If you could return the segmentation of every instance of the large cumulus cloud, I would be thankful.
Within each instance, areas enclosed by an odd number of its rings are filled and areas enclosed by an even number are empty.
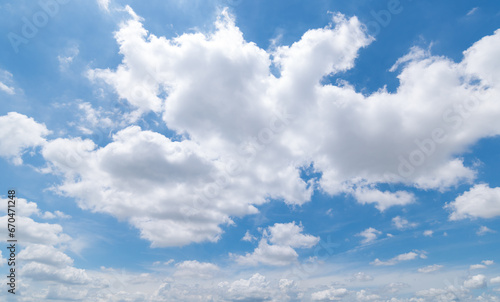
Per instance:
[[[127,117],[132,122],[150,111],[161,115],[168,128],[183,137],[181,141],[172,140],[161,134],[131,126],[116,133],[111,144],[101,147],[80,138],[53,140],[44,147],[43,153],[53,170],[64,174],[66,180],[57,188],[64,194],[77,198],[81,207],[110,214],[130,222],[155,246],[178,246],[194,242],[217,241],[223,231],[220,225],[233,223],[231,218],[256,213],[256,206],[272,199],[283,200],[286,204],[300,205],[309,201],[315,188],[330,194],[350,194],[362,204],[373,204],[381,211],[393,206],[404,206],[416,200],[409,188],[445,190],[460,183],[472,183],[476,176],[475,168],[465,166],[459,155],[481,138],[499,134],[498,72],[498,61],[486,62],[482,59],[500,48],[500,32],[482,39],[465,52],[463,62],[457,62],[416,49],[392,68],[399,71],[400,85],[394,93],[383,89],[365,96],[345,82],[337,85],[322,83],[323,78],[353,68],[360,49],[367,46],[373,41],[356,17],[348,18],[338,13],[327,27],[307,31],[297,43],[267,50],[247,41],[226,10],[221,13],[211,33],[189,33],[170,39],[153,35],[144,28],[141,18],[128,6],[130,17],[115,34],[123,59],[116,69],[91,69],[87,75],[92,80],[105,82],[136,110]],[[305,181],[300,176],[301,169],[312,166],[321,176]],[[408,190],[380,190],[378,184],[404,184]],[[76,154],[77,160],[68,161],[68,154]]]

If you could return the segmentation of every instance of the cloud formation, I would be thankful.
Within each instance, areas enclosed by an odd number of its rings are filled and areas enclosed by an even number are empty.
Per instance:
[[[363,231],[356,235],[359,236],[364,237],[364,239],[362,241],[363,244],[366,244],[372,242],[376,240],[378,236],[382,234],[383,233],[379,231],[371,227]]]
[[[269,227],[263,231],[263,237],[259,242],[258,246],[254,251],[243,256],[235,256],[236,262],[242,265],[256,265],[261,264],[273,266],[285,266],[297,261],[298,255],[295,249],[298,248],[310,248],[315,246],[321,238],[306,234],[302,234],[303,230],[303,225],[296,225],[294,221],[291,223],[277,223]]]
[[[245,40],[233,17],[225,9],[219,16],[213,32],[183,34],[171,39],[154,35],[144,28],[143,19],[127,6],[130,17],[115,34],[123,60],[115,69],[90,69],[87,74],[90,80],[104,82],[136,110],[125,117],[132,122],[151,112],[161,115],[167,127],[182,138],[177,142],[163,135],[131,126],[116,133],[110,145],[99,147],[87,140],[61,139],[51,141],[44,149],[43,154],[54,170],[65,174],[65,182],[57,187],[61,193],[76,198],[82,208],[105,213],[127,220],[154,246],[181,246],[194,242],[217,241],[223,233],[223,226],[232,223],[232,218],[258,213],[255,207],[271,200],[281,200],[288,204],[299,205],[309,202],[315,189],[331,195],[350,194],[361,204],[372,204],[381,211],[394,207],[404,207],[417,201],[412,189],[433,189],[444,191],[459,184],[472,183],[476,177],[475,167],[466,167],[458,154],[482,138],[499,134],[498,117],[499,113],[498,60],[484,61],[500,49],[500,32],[482,39],[465,51],[463,60],[457,63],[415,48],[392,69],[399,70],[400,85],[394,93],[382,89],[365,96],[347,83],[337,85],[321,83],[324,77],[354,68],[359,51],[373,41],[357,18],[334,14],[332,23],[322,28],[308,30],[297,42],[267,50]],[[305,181],[299,174],[307,166],[321,175]],[[402,184],[405,190],[380,190],[379,184]],[[69,169],[65,160],[75,154],[77,159]],[[466,213],[452,215],[453,219],[463,218]],[[460,211],[460,204],[456,202],[451,206]],[[469,215],[484,215],[478,211]]]
[[[459,196],[452,202],[449,203],[444,207],[452,211],[450,216],[450,220],[459,220],[467,218],[492,218],[500,216],[500,188],[491,188],[486,184],[479,184],[474,186],[468,191]],[[484,234],[488,232],[487,228],[479,231],[479,234]]]
[[[22,154],[28,149],[43,145],[46,141],[45,137],[51,133],[44,124],[37,123],[34,119],[15,112],[9,112],[8,114],[0,117],[0,129],[3,129],[0,133],[0,156],[4,157],[13,161],[13,163],[17,165],[22,164]]]

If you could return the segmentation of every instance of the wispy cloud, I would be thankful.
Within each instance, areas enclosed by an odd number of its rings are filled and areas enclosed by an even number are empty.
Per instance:
[[[408,252],[410,253],[401,254],[394,257],[386,261],[382,261],[377,258],[373,262],[369,263],[376,266],[390,266],[395,265],[401,262],[406,261],[413,260],[419,258],[426,258],[426,257],[425,253]]]

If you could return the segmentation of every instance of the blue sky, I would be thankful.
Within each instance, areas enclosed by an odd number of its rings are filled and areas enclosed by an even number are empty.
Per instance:
[[[313,1],[179,0],[173,1],[43,0],[37,1],[5,1],[0,4],[0,161],[3,204],[9,189],[16,189],[18,200],[19,273],[17,299],[25,301],[369,301],[500,301],[499,239],[500,223],[499,138],[500,96],[500,5],[495,1]],[[0,270],[7,272],[6,253],[3,248]],[[2,299],[15,300],[4,285]],[[6,245],[7,233],[4,229],[0,238]],[[5,204],[0,219],[7,221]]]

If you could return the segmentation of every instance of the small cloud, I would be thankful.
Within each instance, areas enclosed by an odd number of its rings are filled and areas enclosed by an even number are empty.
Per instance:
[[[303,228],[302,224],[297,225],[294,221],[291,223],[277,223],[262,230],[263,235],[259,242],[258,247],[251,253],[247,253],[244,255],[235,255],[230,253],[230,257],[234,257],[236,262],[241,265],[255,266],[261,264],[273,266],[284,266],[289,265],[297,260],[298,255],[294,248],[310,248],[318,244],[320,238],[307,234],[303,234]]]
[[[61,71],[66,71],[73,61],[75,57],[79,54],[79,49],[77,45],[72,45],[74,46],[69,47],[65,50],[63,55],[58,55],[59,67]]]
[[[485,226],[481,226],[477,232],[475,233],[479,236],[483,236],[489,233],[496,233],[496,231],[492,230]]]
[[[43,215],[40,216],[44,219],[52,219],[56,218],[55,214],[54,214],[50,212],[46,211],[46,213],[45,211]]]
[[[419,224],[416,223],[411,223],[406,219],[399,217],[401,216],[397,216],[392,219],[392,221],[393,225],[399,230],[409,229],[414,228]]]
[[[55,210],[57,211],[54,212],[55,214],[58,218],[67,219],[71,218],[71,216],[64,213],[60,211]]]
[[[494,261],[492,260],[483,260],[481,263],[483,264],[477,264],[471,265],[469,269],[471,270],[480,269],[486,269],[488,265],[489,266],[494,264]]]
[[[244,236],[241,240],[244,241],[252,242],[256,240],[257,238],[255,236],[251,235],[249,231],[247,230]]]
[[[102,107],[94,108],[89,102],[85,102],[79,101],[77,105],[80,112],[79,115],[80,117],[78,129],[84,134],[91,134],[99,128],[110,128],[116,125],[113,120],[111,111],[105,111]]]
[[[490,283],[495,284],[500,284],[500,276],[496,277],[495,277],[491,279],[490,278]]]
[[[175,262],[174,259],[171,259],[165,262],[164,261],[164,265],[169,265]]]
[[[58,218],[63,219],[67,219],[71,218],[71,216],[64,213],[60,211],[55,211],[54,213],[46,211],[41,216],[40,214],[41,218],[46,219],[53,219]]]
[[[470,16],[474,14],[478,9],[478,7],[475,7],[471,9],[466,15],[466,16]]]
[[[405,191],[389,192],[391,191],[381,191],[376,189],[363,187],[358,187],[354,192],[354,196],[359,203],[364,204],[369,204],[376,203],[375,207],[381,212],[383,212],[387,209],[393,206],[402,206],[410,204],[415,202],[415,194]]]
[[[13,85],[13,79],[12,81],[13,76],[10,72],[0,69],[0,91],[2,91],[10,95],[14,95],[15,93],[15,88],[11,85]]]
[[[373,262],[369,263],[372,265],[379,266],[390,266],[395,265],[403,261],[407,261],[416,259],[419,257],[424,259],[428,257],[423,253],[419,254],[415,252],[408,252],[410,253],[401,254],[394,257],[386,261],[382,261],[377,258]]]
[[[483,275],[481,274],[470,277],[468,280],[464,281],[464,287],[471,289],[477,289],[486,287],[486,277]]]
[[[86,135],[90,135],[94,132],[93,131],[87,128],[82,126],[79,126],[77,127],[79,131]]]
[[[175,262],[174,259],[170,259],[170,260],[164,262],[160,261],[157,261],[153,263],[153,266],[167,266]]]
[[[424,231],[423,235],[428,237],[432,237],[433,233],[433,231],[431,230],[428,230]]]
[[[444,265],[440,265],[434,264],[435,265],[431,265],[421,268],[419,268],[418,271],[420,273],[429,273],[437,271],[444,267],[442,266]]]
[[[7,84],[5,84],[1,82],[0,83],[0,90],[1,90],[10,95],[14,95],[15,93],[14,88],[6,85]]]
[[[364,237],[364,239],[362,241],[363,244],[366,244],[372,242],[376,240],[378,235],[382,234],[383,233],[379,231],[371,227],[363,231],[356,235],[359,236]]]

